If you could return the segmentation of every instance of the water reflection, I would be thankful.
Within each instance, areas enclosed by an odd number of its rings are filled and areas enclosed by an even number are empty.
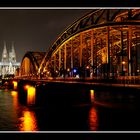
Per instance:
[[[20,105],[18,102],[18,92],[16,91],[11,91],[11,95],[13,99],[13,105],[16,112],[18,121],[17,126],[17,128],[21,131],[37,131],[38,129],[37,124],[37,120],[35,114],[35,112],[31,110],[29,110],[29,109],[25,107]]]
[[[5,90],[0,90],[0,130],[6,130],[6,131],[10,130],[15,131],[13,130],[24,131],[52,131],[50,130],[57,131],[67,131],[65,130],[72,131],[98,131],[103,130],[107,131],[114,130],[140,130],[140,122],[139,120],[140,116],[138,113],[138,111],[134,112],[134,111],[117,110],[96,106],[95,106],[94,102],[92,108],[91,105],[79,104],[75,106],[66,106],[64,103],[64,106],[60,106],[54,105],[54,106],[48,103],[47,106],[43,107],[43,108],[36,106],[29,106],[21,104],[18,99],[18,92],[16,91],[9,91],[5,92]],[[94,97],[94,91],[91,90],[91,97]]]
[[[89,112],[89,127],[91,131],[97,131],[98,127],[98,116],[97,111],[95,107],[92,107]]]
[[[20,120],[19,129],[21,131],[37,131],[38,129],[37,124],[37,120],[34,112],[33,111],[25,110],[22,112],[22,117],[18,119]]]
[[[13,105],[15,110],[17,110],[18,104],[18,92],[16,91],[11,91],[11,95],[13,98]]]

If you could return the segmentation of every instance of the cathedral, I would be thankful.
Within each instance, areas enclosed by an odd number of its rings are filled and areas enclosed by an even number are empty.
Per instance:
[[[15,75],[15,73],[17,69],[18,68],[20,67],[20,63],[18,62],[16,62],[16,53],[15,51],[13,42],[12,41],[11,51],[10,49],[9,54],[6,47],[6,42],[4,42],[4,46],[2,54],[2,58],[0,64],[0,74],[1,78],[5,78],[6,76]]]

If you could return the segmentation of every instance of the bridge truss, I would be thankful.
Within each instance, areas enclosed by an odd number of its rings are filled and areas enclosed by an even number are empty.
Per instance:
[[[104,78],[124,76],[135,76],[140,75],[140,9],[98,9],[100,10],[95,10],[89,13],[78,20],[71,25],[62,33],[49,50],[43,58],[40,64],[36,70],[38,75],[46,78],[51,77],[81,77],[86,78],[84,77],[97,78]]]

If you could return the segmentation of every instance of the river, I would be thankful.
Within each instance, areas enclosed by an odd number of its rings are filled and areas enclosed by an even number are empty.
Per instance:
[[[32,107],[21,104],[18,100],[18,93],[19,92],[10,90],[4,89],[6,90],[0,90],[0,131],[16,131],[14,132],[21,131],[131,131],[139,131],[140,129],[140,119],[139,110],[135,111],[121,110],[117,109],[111,109],[100,107],[95,106],[93,105],[81,104],[70,107],[66,106],[62,107],[58,106],[49,107],[45,108],[37,107]]]

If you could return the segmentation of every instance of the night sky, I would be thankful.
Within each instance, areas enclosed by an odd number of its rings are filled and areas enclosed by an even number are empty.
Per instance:
[[[26,51],[42,51],[46,52],[48,49],[62,32],[71,24],[76,20],[92,10],[93,9],[49,9],[45,8],[47,9],[0,9],[0,53],[2,53],[4,41],[5,40],[7,45],[7,49],[10,50],[12,42],[13,41],[14,41],[17,58],[18,63],[19,61],[20,63]],[[1,57],[0,60],[1,62]]]

